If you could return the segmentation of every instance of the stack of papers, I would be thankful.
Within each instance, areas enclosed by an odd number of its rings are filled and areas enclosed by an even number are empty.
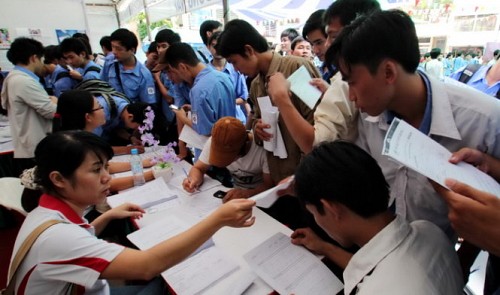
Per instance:
[[[179,200],[176,192],[169,189],[162,178],[159,178],[145,184],[109,197],[107,199],[107,203],[113,208],[117,207],[125,203],[132,203],[140,206],[149,213],[159,210],[162,210],[179,206]]]
[[[189,257],[180,263],[163,272],[162,276],[176,292],[178,294],[198,294],[211,286],[240,267],[234,262],[223,252],[215,247],[212,240],[208,240]],[[165,216],[162,220],[141,229],[127,236],[129,240],[143,250],[148,249],[188,229],[189,225],[178,218],[174,216]]]
[[[269,96],[257,98],[263,122],[271,126],[271,127],[264,130],[269,133],[273,135],[270,141],[264,141],[263,145],[265,150],[273,152],[274,156],[284,159],[288,157],[288,156],[278,122],[279,112],[277,107],[272,106]]]
[[[280,294],[313,294],[317,295],[328,294],[337,294],[344,286],[337,277],[322,263],[320,259],[303,247],[292,244],[289,237],[281,233],[277,233],[244,255],[244,258],[250,266],[260,277]]]

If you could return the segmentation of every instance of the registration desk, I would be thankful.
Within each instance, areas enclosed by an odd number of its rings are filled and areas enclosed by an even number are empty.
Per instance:
[[[269,294],[274,290],[257,276],[251,273],[248,265],[243,258],[243,255],[276,233],[281,232],[288,236],[293,232],[291,230],[268,215],[255,206],[252,213],[256,218],[254,225],[246,228],[238,228],[224,227],[213,236],[212,240],[216,247],[230,256],[232,261],[236,262],[239,268],[217,281],[203,292],[203,294],[232,294]],[[185,177],[184,170],[189,171],[191,165],[184,161],[176,164],[173,178],[167,185],[169,189],[176,191],[180,202],[180,207],[155,210],[145,210],[148,212],[140,219],[136,221],[137,226],[141,228],[153,224],[168,215],[173,215],[192,224],[207,216],[222,204],[221,200],[213,197],[213,193],[219,190],[229,190],[220,184],[207,189],[191,195],[181,189],[181,182]],[[113,161],[128,161],[129,155],[124,155],[113,158]],[[147,153],[140,156],[148,157]],[[128,174],[119,174],[123,176]]]
[[[237,228],[225,227],[219,230],[208,243],[212,246],[207,248],[221,253],[226,257],[214,261],[209,258],[201,260],[195,264],[180,267],[186,269],[190,267],[204,270],[194,275],[183,274],[184,285],[182,291],[176,288],[170,280],[174,275],[179,282],[179,272],[172,273],[172,268],[161,274],[178,294],[195,294],[188,292],[189,284],[196,284],[198,280],[202,280],[205,273],[210,274],[215,273],[220,270],[218,266],[225,259],[233,265],[232,269],[203,289],[198,294],[269,294],[273,292],[273,288],[253,272],[247,262],[249,252],[258,253],[270,253],[269,260],[280,261],[270,266],[274,269],[273,276],[280,277],[286,269],[296,273],[291,276],[282,275],[290,281],[286,284],[294,284],[303,277],[311,276],[305,282],[307,292],[303,291],[297,293],[308,294],[337,294],[332,290],[340,288],[340,282],[334,282],[336,279],[317,258],[303,248],[292,245],[289,239],[292,231],[255,206],[252,213],[256,218],[254,225],[246,228]],[[185,222],[192,225],[207,216],[221,205],[221,200],[212,196],[218,190],[229,190],[218,183],[208,184],[207,179],[198,193],[191,195],[182,189],[181,183],[191,166],[185,161],[177,164],[174,170],[174,176],[167,184],[168,189],[175,192],[175,206],[165,205],[161,208],[149,208],[141,219],[135,221],[142,234],[142,240],[159,239],[154,236],[156,232],[158,236],[164,235],[170,229],[165,229],[177,220]],[[282,246],[279,250],[261,251],[263,242],[274,242],[278,236]],[[149,245],[137,243],[137,231],[128,236],[139,248],[144,249],[151,247],[151,240]],[[301,274],[297,263],[308,265],[314,260],[308,269]],[[276,258],[273,253],[295,253],[290,255]],[[333,282],[325,286],[315,282],[320,280]],[[129,156],[120,156],[112,160],[126,160]],[[316,288],[323,288],[321,292],[317,292]],[[142,201],[138,199],[136,203],[140,205]],[[274,267],[284,267],[278,271]],[[197,254],[191,257],[197,257],[203,255]],[[293,261],[299,256],[301,260]],[[146,203],[150,204],[152,200],[147,200]],[[188,259],[182,263],[188,264]],[[253,264],[257,260],[251,260]],[[284,249],[290,247],[295,249]]]

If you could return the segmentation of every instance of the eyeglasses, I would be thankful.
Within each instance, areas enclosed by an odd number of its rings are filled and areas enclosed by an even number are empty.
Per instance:
[[[103,106],[100,106],[96,108],[91,110],[91,112],[93,112],[103,109]]]

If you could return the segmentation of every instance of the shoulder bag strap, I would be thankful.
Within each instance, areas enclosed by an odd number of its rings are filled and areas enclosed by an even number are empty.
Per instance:
[[[119,62],[117,61],[115,61],[114,64],[116,75],[120,85],[122,89],[123,94],[125,91],[125,90],[122,83],[120,70],[119,67]]]
[[[36,241],[40,234],[53,225],[60,223],[65,223],[61,220],[48,220],[33,230],[28,236],[18,250],[13,260],[10,268],[8,281],[6,289],[4,293],[6,295],[14,294],[15,282],[16,277],[18,268],[31,248],[34,242]]]

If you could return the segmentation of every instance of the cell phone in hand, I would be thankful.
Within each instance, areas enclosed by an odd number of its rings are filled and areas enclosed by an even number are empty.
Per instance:
[[[227,192],[220,190],[219,190],[213,194],[213,196],[220,199],[224,198],[224,197],[227,193]]]
[[[179,110],[179,107],[175,106],[177,105],[172,104],[168,106],[170,107],[169,108],[173,109],[174,110]]]
[[[66,66],[69,71],[73,71],[74,70],[70,65],[66,65]]]

